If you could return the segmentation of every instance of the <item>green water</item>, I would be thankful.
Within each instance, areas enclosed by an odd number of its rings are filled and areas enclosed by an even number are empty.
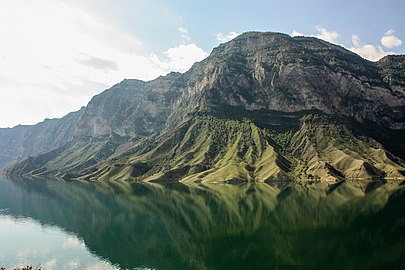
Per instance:
[[[369,269],[405,269],[405,185],[364,181],[348,181],[332,186],[321,184],[283,184],[273,185],[261,184],[192,186],[179,184],[164,185],[150,184],[99,184],[39,179],[13,179],[1,178],[0,186],[0,266],[10,267],[29,262],[34,265],[41,264],[46,269]]]

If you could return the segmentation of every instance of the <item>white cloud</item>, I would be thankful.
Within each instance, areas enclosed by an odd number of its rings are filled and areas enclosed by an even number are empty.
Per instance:
[[[387,31],[381,39],[381,44],[385,47],[390,49],[393,48],[400,46],[402,43],[402,42],[399,38],[394,35],[395,31],[396,30],[391,29]]]
[[[191,39],[189,35],[188,29],[181,27],[178,28],[178,29],[181,34],[182,39],[184,39],[186,41],[190,41]]]
[[[83,240],[81,240],[75,236],[74,235],[70,235],[64,239],[63,244],[63,248],[65,249],[80,248],[84,249],[85,248],[85,244],[84,244]]]
[[[394,54],[390,52],[387,52],[380,46],[369,44],[363,44],[359,36],[357,35],[352,35],[352,46],[348,49],[371,61],[377,61],[383,57],[389,54]],[[337,43],[339,35],[338,32],[328,30],[320,26],[316,27],[318,34],[312,36],[334,43]],[[385,47],[391,48],[385,45],[391,46],[395,45],[400,46],[401,41],[394,36],[394,30],[390,30],[385,33],[383,39],[382,37],[381,42]],[[294,30],[292,35],[298,34],[302,34]]]
[[[304,36],[304,34],[298,31],[294,30],[293,31],[291,35],[292,37],[299,36]]]
[[[224,43],[229,41],[233,39],[239,35],[235,32],[233,31],[226,34],[219,32],[216,34],[216,38],[219,43]]]
[[[156,54],[143,55],[138,52],[142,42],[132,35],[115,28],[109,23],[96,15],[78,7],[75,1],[62,0],[58,1],[48,0],[37,1],[23,0],[1,0],[0,5],[0,90],[0,127],[14,126],[19,123],[26,124],[34,124],[46,118],[60,117],[85,105],[93,95],[126,78],[150,80],[174,70],[184,71],[195,62],[208,55],[195,44],[176,46],[170,49],[160,58]],[[188,30],[180,27],[180,31],[187,41]]]
[[[104,59],[97,57],[85,54],[82,54],[78,56],[77,62],[78,62],[82,64],[93,68],[96,69],[104,70],[106,72],[113,70],[118,70],[118,67],[116,62],[112,60]]]
[[[105,261],[101,261],[91,264],[88,265],[84,268],[82,269],[89,270],[118,270],[118,268],[117,267],[110,264],[109,262]]]
[[[168,49],[164,54],[168,58],[162,61],[155,55],[151,55],[150,59],[158,66],[162,69],[167,71],[171,70],[173,71],[184,72],[188,70],[194,63],[200,61],[209,55],[206,52],[200,48],[195,44],[189,44],[187,45],[180,45],[176,47]]]
[[[320,26],[316,27],[316,28],[319,34],[315,35],[316,37],[332,43],[336,43],[338,39],[339,35],[336,31],[327,30],[327,29]]]
[[[68,270],[70,270],[79,269],[79,268],[81,264],[80,265],[80,260],[78,258],[74,258],[76,259],[73,259],[67,262],[65,266],[64,265],[63,269]]]
[[[53,270],[57,269],[57,260],[56,258],[52,258],[43,264],[43,268],[49,270]]]
[[[389,52],[385,52],[381,46],[377,46],[369,44],[362,44],[361,41],[360,37],[357,35],[352,35],[352,39],[353,47],[349,48],[352,51],[367,59],[372,61],[376,61],[389,54],[391,54]]]

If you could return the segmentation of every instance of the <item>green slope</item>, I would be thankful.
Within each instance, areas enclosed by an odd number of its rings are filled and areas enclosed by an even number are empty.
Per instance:
[[[403,179],[405,170],[403,162],[399,159],[392,156],[383,146],[373,139],[354,135],[348,127],[329,117],[318,115],[308,115],[300,118],[300,124],[297,128],[286,130],[260,128],[253,122],[247,119],[239,120],[222,119],[212,116],[200,116],[190,119],[174,129],[161,135],[144,138],[135,138],[131,141],[112,139],[79,141],[47,156],[30,160],[18,168],[18,172],[33,175],[43,174],[78,178],[88,180],[109,180],[152,181],[163,182],[172,181],[195,182],[229,182],[252,181],[256,182],[281,180],[316,181],[334,182],[344,178],[368,178]]]
[[[299,178],[303,178],[307,177],[333,181],[337,178],[387,178],[402,179],[404,171],[404,164],[397,160],[392,160],[390,155],[381,144],[367,137],[360,138],[355,136],[345,125],[336,122],[325,116],[315,116],[302,117],[302,125],[299,131],[292,136],[289,143],[287,150],[294,155],[296,164],[294,172]]]
[[[51,175],[63,178],[74,178],[77,172],[101,162],[103,162],[119,149],[117,148],[122,145],[123,138],[116,136],[105,136],[96,138],[84,137],[47,153],[35,157],[31,157],[6,171],[11,175]]]
[[[171,181],[175,180],[186,181],[196,181],[209,182],[242,180],[251,181],[263,181],[289,170],[289,163],[271,143],[271,139],[266,132],[249,121],[224,120],[209,116],[197,118],[186,122],[173,131],[161,136],[155,144],[128,156],[124,153],[99,167],[94,173],[81,177],[87,179],[131,179],[149,181]]]

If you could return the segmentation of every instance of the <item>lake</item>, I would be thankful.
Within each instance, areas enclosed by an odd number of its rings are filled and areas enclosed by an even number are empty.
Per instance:
[[[3,177],[0,182],[0,266],[8,268],[28,263],[34,266],[41,265],[46,269],[255,269],[405,269],[405,186],[400,183],[384,183],[380,181],[346,181],[333,185],[320,183],[290,184],[286,183],[229,185],[223,184],[208,185],[112,183],[91,183],[50,179],[11,179]]]

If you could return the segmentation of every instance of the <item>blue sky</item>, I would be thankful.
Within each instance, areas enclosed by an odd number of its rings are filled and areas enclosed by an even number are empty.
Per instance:
[[[107,16],[119,26],[124,28],[148,43],[153,50],[163,50],[178,43],[178,36],[176,32],[179,27],[187,28],[193,41],[206,51],[210,51],[216,44],[215,34],[219,32],[225,33],[232,32],[240,33],[253,30],[282,32],[290,34],[295,30],[307,35],[316,34],[316,27],[321,27],[339,33],[339,42],[346,46],[351,46],[351,39],[353,34],[359,35],[364,43],[379,45],[380,39],[384,33],[391,29],[396,30],[396,35],[404,38],[405,12],[405,2],[397,0],[373,1],[368,0],[332,1],[311,0],[303,1],[193,1],[176,0],[170,1],[137,1],[117,0],[114,11],[108,10],[112,2],[104,0],[97,11]],[[403,52],[404,48],[398,48],[393,51],[397,53]],[[101,1],[87,1],[90,6]]]
[[[218,44],[246,31],[259,30],[318,37],[343,46],[371,60],[376,60],[389,53],[405,53],[405,18],[405,2],[396,0],[372,1],[368,0],[332,1],[309,0],[305,1],[236,1],[134,0],[1,0],[0,5],[0,33],[2,40],[0,44],[0,128],[21,124],[34,124],[46,118],[60,117],[85,105],[96,94],[125,78],[134,78],[149,80],[174,70],[184,72],[196,61],[203,59]]]

